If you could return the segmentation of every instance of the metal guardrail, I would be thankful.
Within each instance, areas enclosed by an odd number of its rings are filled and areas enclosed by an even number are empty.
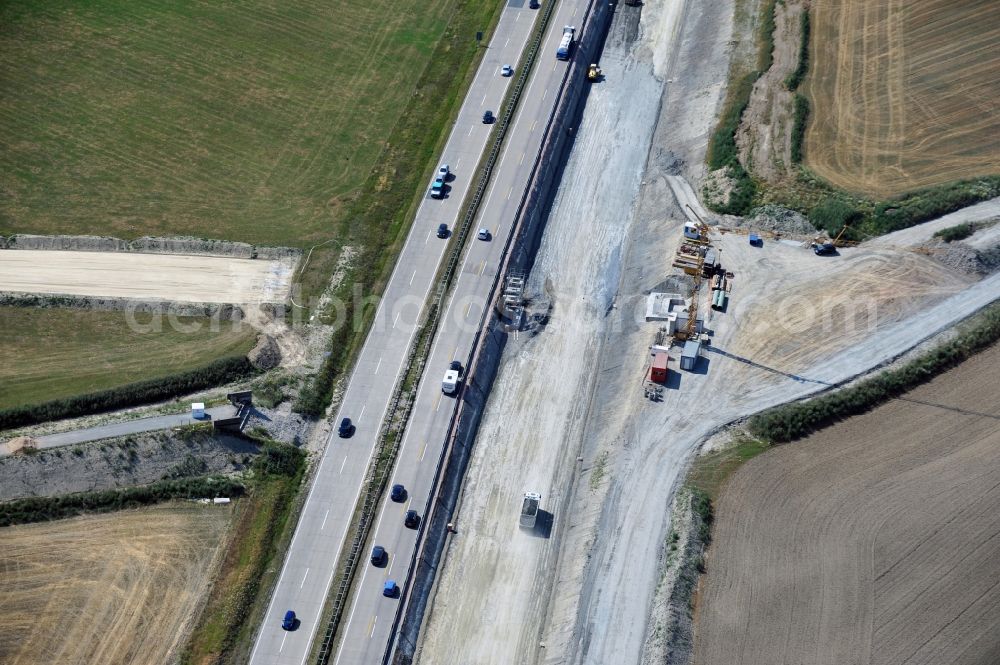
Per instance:
[[[497,124],[491,149],[483,164],[477,185],[461,222],[455,229],[452,248],[421,329],[411,347],[382,424],[373,461],[366,474],[364,501],[344,567],[334,598],[332,614],[316,659],[317,665],[328,665],[332,655],[337,633],[349,595],[363,546],[368,537],[374,513],[389,477],[414,402],[413,398],[404,400],[405,381],[415,370],[420,376],[429,357],[431,345],[439,325],[442,307],[461,257],[468,234],[478,213],[508,130],[544,37],[555,3],[547,1],[540,20],[540,24],[528,48],[523,66],[514,86],[508,95],[502,116]],[[384,659],[388,659],[393,639],[389,639]],[[390,457],[380,464],[387,452]],[[393,630],[398,625],[398,611]]]

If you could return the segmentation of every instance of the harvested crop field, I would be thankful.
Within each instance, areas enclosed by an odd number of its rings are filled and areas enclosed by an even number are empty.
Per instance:
[[[385,0],[322,2],[311,0],[166,3],[148,0],[94,0],[85,3],[12,0],[0,5],[0,146],[0,233],[95,234],[127,238],[180,235],[240,240],[256,244],[306,247],[331,237],[340,206],[367,178],[456,10],[445,1]]]
[[[1000,393],[995,380],[1000,367],[1000,344],[889,404],[796,443],[775,448],[748,462],[729,479],[717,504],[715,529],[697,611],[695,662],[701,665],[904,663],[994,664],[1000,651],[1000,416]]]
[[[208,256],[105,252],[30,250],[0,250],[0,291],[23,293],[125,298],[144,301],[242,304],[247,303],[282,303],[289,297],[294,259],[257,260]]]
[[[812,47],[807,89],[812,102],[811,118],[806,136],[806,164],[837,187],[882,197],[959,179],[1000,173],[1000,115],[996,111],[996,99],[1000,98],[1000,79],[996,75],[1000,62],[1000,4],[992,0],[930,0],[908,4],[887,0],[813,0],[812,5]]]
[[[0,662],[16,665],[43,663],[162,664],[179,655],[188,624],[208,586],[213,561],[222,544],[231,513],[230,507],[175,503],[152,508],[0,529]]]
[[[115,387],[127,383],[154,378],[197,368],[224,357],[245,355],[254,344],[257,333],[246,323],[234,328],[233,322],[214,321],[206,317],[155,317],[149,314],[134,314],[134,321],[146,331],[131,330],[126,313],[67,309],[41,309],[0,306],[0,409],[68,397]]]

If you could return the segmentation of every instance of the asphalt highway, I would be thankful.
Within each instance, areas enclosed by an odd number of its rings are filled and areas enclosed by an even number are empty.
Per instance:
[[[563,0],[553,16],[533,74],[524,93],[476,225],[490,231],[491,241],[471,239],[422,379],[390,484],[401,484],[408,489],[405,501],[397,503],[386,497],[378,513],[371,543],[383,546],[388,552],[388,562],[381,568],[367,562],[356,578],[354,595],[346,614],[335,665],[381,663],[400,599],[382,596],[386,580],[392,580],[403,588],[416,542],[417,531],[404,527],[404,515],[410,508],[422,513],[433,487],[434,475],[455,406],[455,398],[442,394],[442,377],[452,359],[466,362],[482,319],[484,304],[502,259],[502,253],[528,179],[568,63],[556,60],[555,53],[564,25],[575,25],[581,20],[587,3],[582,0]],[[517,520],[520,505],[511,506],[511,520]]]
[[[320,627],[320,614],[332,582],[349,524],[376,442],[376,438],[416,329],[417,317],[427,298],[448,243],[435,235],[440,222],[453,227],[492,128],[481,121],[485,109],[496,113],[513,77],[501,77],[501,66],[517,62],[539,12],[513,2],[505,8],[443,151],[441,162],[449,164],[453,175],[443,200],[428,196],[434,173],[427,173],[428,197],[419,208],[341,402],[335,422],[349,416],[357,428],[350,439],[332,435],[316,473],[250,659],[252,665],[300,665],[305,663]],[[451,402],[433,404],[433,416],[415,411],[414,423],[422,433],[438,432],[425,449],[414,451],[414,436],[408,436],[402,453],[404,466],[413,464],[414,454],[432,471],[435,448],[442,444]],[[468,293],[466,271],[473,271],[483,286],[483,298],[492,278],[486,266],[502,243],[472,240],[480,244],[465,262],[457,293]],[[512,148],[508,148],[486,207],[517,204],[511,166]],[[509,145],[523,145],[523,132],[540,137],[546,115],[536,108],[528,122],[523,111]],[[429,368],[429,384],[439,380],[437,369],[445,356],[458,358],[460,337],[437,343]],[[281,620],[287,609],[295,610],[299,623],[295,631],[282,631]],[[461,352],[467,355],[479,316],[470,309],[464,313],[470,322],[466,346]],[[359,644],[360,651],[342,658],[342,662],[371,662],[366,644]],[[535,153],[514,155],[516,167],[526,174]],[[412,483],[411,498],[430,491],[430,478]],[[547,92],[550,103],[558,83],[549,90],[539,91],[534,83],[530,96]],[[427,417],[445,424],[434,431],[424,424]],[[426,390],[422,390],[419,408],[426,408]],[[547,43],[545,48],[554,53],[555,46]],[[509,228],[511,212],[504,221]]]

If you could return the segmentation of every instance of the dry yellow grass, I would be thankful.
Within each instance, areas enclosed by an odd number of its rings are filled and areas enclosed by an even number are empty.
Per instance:
[[[897,0],[814,0],[812,18],[811,70],[806,87],[812,102],[812,116],[806,136],[806,164],[818,174],[841,188],[881,197],[936,184],[1000,172],[1000,77],[996,76],[1000,63],[1000,4],[993,0],[926,0],[920,3]]]
[[[746,463],[726,484],[717,505],[717,520],[697,612],[695,662],[699,665],[801,663],[830,665],[919,663],[977,665],[995,662],[1000,649],[1000,493],[1000,397],[995,376],[1000,366],[1000,346],[994,346],[956,369],[882,407],[793,444],[777,447]]]
[[[9,665],[60,664],[140,664],[161,665],[176,656],[195,610],[207,588],[213,560],[221,545],[231,512],[228,507],[173,503],[146,509],[1,529],[0,541],[0,662]]]

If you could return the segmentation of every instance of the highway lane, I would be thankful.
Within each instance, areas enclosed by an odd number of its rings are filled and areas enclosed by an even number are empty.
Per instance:
[[[356,502],[374,449],[376,438],[416,329],[415,325],[449,243],[436,237],[436,227],[443,222],[453,227],[492,128],[481,121],[484,109],[496,113],[512,79],[499,76],[501,65],[517,62],[531,31],[537,12],[524,6],[506,6],[445,146],[441,162],[449,164],[454,175],[444,200],[426,198],[419,208],[393,272],[335,418],[350,417],[357,428],[352,438],[342,439],[333,433],[321,460],[249,661],[253,665],[301,665],[308,657],[312,642],[321,627],[319,621]],[[295,631],[283,631],[279,625],[287,608],[295,611],[301,623]],[[435,173],[427,173],[428,192]]]
[[[335,665],[371,664],[381,662],[400,600],[381,595],[385,582],[391,579],[403,587],[416,542],[417,531],[404,527],[403,518],[409,508],[422,513],[432,490],[437,462],[442,452],[456,399],[442,394],[441,381],[451,359],[467,360],[482,318],[485,299],[493,282],[523,193],[567,65],[553,57],[564,25],[581,20],[586,0],[564,0],[552,18],[535,71],[522,98],[477,223],[493,233],[490,242],[471,239],[422,378],[391,482],[403,484],[409,492],[404,502],[398,504],[386,498],[380,508],[370,543],[385,546],[390,558],[382,569],[367,562],[356,582],[355,595],[348,609]],[[511,518],[516,520],[518,506],[511,506]]]

